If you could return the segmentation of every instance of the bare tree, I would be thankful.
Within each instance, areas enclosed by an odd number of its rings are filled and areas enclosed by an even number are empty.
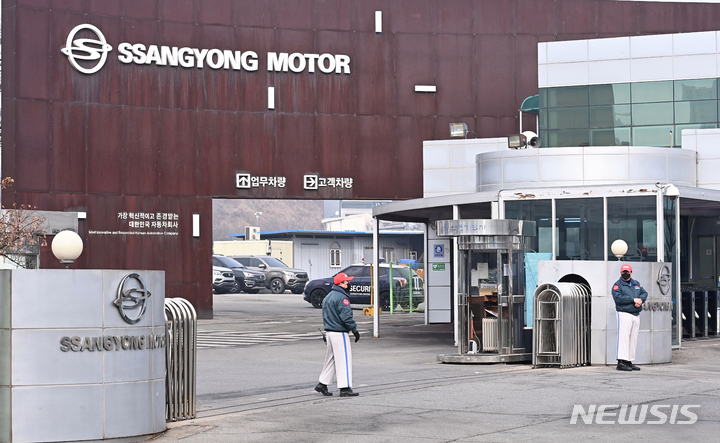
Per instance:
[[[23,205],[18,206],[14,205],[12,209],[3,208],[0,218],[0,256],[4,257],[23,268],[36,268],[40,247],[47,245],[45,235],[41,228],[46,218],[36,213],[35,208],[31,206]],[[11,177],[5,177],[1,183],[2,189],[6,189],[13,185],[14,181]]]

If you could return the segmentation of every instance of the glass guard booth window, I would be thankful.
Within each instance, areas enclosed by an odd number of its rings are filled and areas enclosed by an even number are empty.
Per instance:
[[[556,200],[556,248],[558,260],[604,260],[604,254],[603,203],[602,198],[588,198],[586,199],[578,199]]]
[[[505,219],[535,221],[537,228],[537,237],[528,237],[526,240],[526,251],[531,252],[552,253],[552,200],[540,200],[538,201],[514,201],[505,203]]]
[[[628,245],[628,253],[623,257],[623,261],[657,261],[657,223],[656,200],[654,196],[624,197],[607,197],[608,221],[608,251],[610,250],[610,246],[616,239],[623,239]]]

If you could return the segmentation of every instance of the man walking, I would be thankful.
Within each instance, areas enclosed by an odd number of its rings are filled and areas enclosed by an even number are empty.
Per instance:
[[[632,279],[632,268],[628,263],[621,266],[621,278],[613,285],[612,294],[616,306],[618,330],[617,357],[618,361],[617,370],[626,371],[640,370],[640,368],[632,363],[635,358],[640,320],[639,315],[648,294],[638,281]]]
[[[336,375],[337,385],[340,390],[340,397],[358,396],[359,394],[352,391],[352,356],[348,331],[352,332],[356,343],[360,337],[352,312],[347,292],[349,281],[355,278],[339,272],[334,278],[334,285],[331,291],[324,299],[322,305],[324,328],[326,332],[327,350],[323,369],[320,375],[318,384],[314,390],[326,396],[333,396],[326,386],[332,382],[333,375]]]

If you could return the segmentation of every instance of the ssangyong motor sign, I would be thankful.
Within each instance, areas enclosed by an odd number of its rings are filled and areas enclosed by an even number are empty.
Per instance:
[[[259,70],[260,62],[256,51],[248,51],[162,46],[123,42],[118,45],[118,61],[125,64],[169,66],[201,69],[206,66],[212,69],[241,70],[252,72]],[[113,48],[107,42],[101,31],[95,26],[88,24],[81,24],[72,29],[67,38],[66,46],[61,49],[75,69],[84,74],[92,74],[98,72],[104,65],[108,54]],[[268,52],[266,60],[267,72],[315,73],[317,71],[327,74],[350,74],[350,56],[340,54],[328,54]],[[98,38],[76,38],[77,33],[86,30],[92,33]],[[80,64],[77,60],[90,61],[100,60],[91,67]]]

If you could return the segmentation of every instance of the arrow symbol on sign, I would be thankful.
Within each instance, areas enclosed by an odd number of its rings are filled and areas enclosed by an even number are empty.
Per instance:
[[[304,189],[309,190],[317,190],[318,188],[318,176],[316,175],[304,175]]]
[[[248,188],[248,190],[251,186],[251,175],[249,174],[236,174],[236,187],[239,188]]]

